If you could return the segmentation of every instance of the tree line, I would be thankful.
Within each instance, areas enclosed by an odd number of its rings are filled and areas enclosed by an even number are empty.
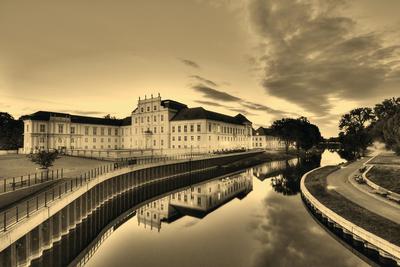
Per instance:
[[[341,117],[339,124],[340,133],[339,134],[339,140],[342,145],[341,154],[348,159],[355,159],[365,154],[367,147],[371,145],[374,140],[382,141],[388,149],[395,151],[400,156],[400,97],[396,98],[386,99],[380,103],[376,104],[373,108],[369,107],[363,107],[354,109]]]

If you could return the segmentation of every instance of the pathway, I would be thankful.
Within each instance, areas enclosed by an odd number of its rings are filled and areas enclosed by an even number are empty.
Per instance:
[[[358,169],[362,167],[364,163],[370,159],[368,158],[364,158],[348,165],[330,174],[327,178],[327,183],[330,188],[332,188],[340,194],[346,198],[371,211],[396,223],[400,224],[400,205],[393,205],[392,203],[388,203],[385,199],[381,199],[372,195],[362,188],[362,185],[359,185],[350,181],[357,172],[358,174]]]

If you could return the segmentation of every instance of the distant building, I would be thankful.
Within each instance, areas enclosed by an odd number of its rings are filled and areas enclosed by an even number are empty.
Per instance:
[[[274,133],[272,129],[268,128],[260,127],[256,130],[253,129],[252,138],[252,144],[253,148],[258,148],[268,150],[281,150],[285,149],[285,145],[283,141],[280,139],[278,135]]]
[[[162,100],[160,96],[152,98],[139,99],[137,107],[130,116],[123,119],[112,119],[88,117],[55,112],[40,111],[23,117],[24,123],[24,153],[32,153],[42,150],[56,149],[63,150],[77,150],[94,151],[105,150],[109,151],[116,150],[149,150],[181,152],[211,152],[240,149],[252,149],[252,123],[244,116],[239,114],[234,117],[206,110],[202,107],[190,108],[184,104],[171,100]]]

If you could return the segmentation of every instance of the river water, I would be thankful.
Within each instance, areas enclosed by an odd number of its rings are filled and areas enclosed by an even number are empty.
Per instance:
[[[243,171],[239,174],[194,185],[158,199],[143,206],[136,210],[132,217],[102,237],[102,243],[86,257],[87,266],[139,266],[143,267],[166,266],[222,266],[237,267],[280,266],[366,266],[368,265],[340,243],[314,220],[303,204],[299,191],[299,181],[303,173],[320,165],[335,164],[343,161],[335,152],[324,151],[321,158],[317,157],[306,161],[291,160],[266,163]]]

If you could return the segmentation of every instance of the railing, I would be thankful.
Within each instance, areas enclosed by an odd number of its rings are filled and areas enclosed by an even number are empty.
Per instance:
[[[145,165],[157,163],[168,162],[185,159],[193,159],[192,155],[173,155],[175,156],[157,157],[134,158],[130,159],[121,159],[120,161],[100,166],[80,174],[73,178],[66,179],[62,182],[43,192],[38,193],[37,195],[26,200],[10,208],[0,212],[0,228],[5,232],[9,228],[23,219],[28,217],[33,213],[44,207],[47,207],[49,203],[61,198],[64,195],[80,188],[87,183],[100,175],[106,174],[128,166],[139,165]],[[212,157],[213,155],[204,156],[204,158]]]
[[[321,167],[310,171],[303,175],[300,186],[301,191],[304,197],[314,208],[320,212],[326,217],[337,224],[341,227],[349,232],[353,235],[376,247],[380,250],[395,258],[396,261],[400,261],[400,247],[395,245],[384,239],[377,236],[354,224],[342,217],[325,206],[321,203],[310,193],[305,185],[305,180],[308,174],[321,168]]]
[[[63,169],[50,170],[46,170],[38,173],[33,173],[16,177],[4,178],[0,181],[0,194],[10,192],[19,189],[39,184],[49,181],[51,181],[63,178]]]
[[[172,162],[179,160],[183,160],[217,158],[226,156],[228,155],[212,155],[214,154],[199,155],[183,154],[185,155],[180,155],[157,157],[130,158],[126,159],[121,159],[120,161],[103,165],[80,174],[73,178],[68,178],[46,190],[41,192],[34,196],[5,210],[0,212],[0,230],[6,232],[9,228],[25,218],[29,218],[30,215],[58,199],[67,193],[72,192],[82,187],[95,178],[101,175],[113,172],[117,170],[130,166],[145,165]],[[249,151],[245,154],[251,154],[255,151]]]

